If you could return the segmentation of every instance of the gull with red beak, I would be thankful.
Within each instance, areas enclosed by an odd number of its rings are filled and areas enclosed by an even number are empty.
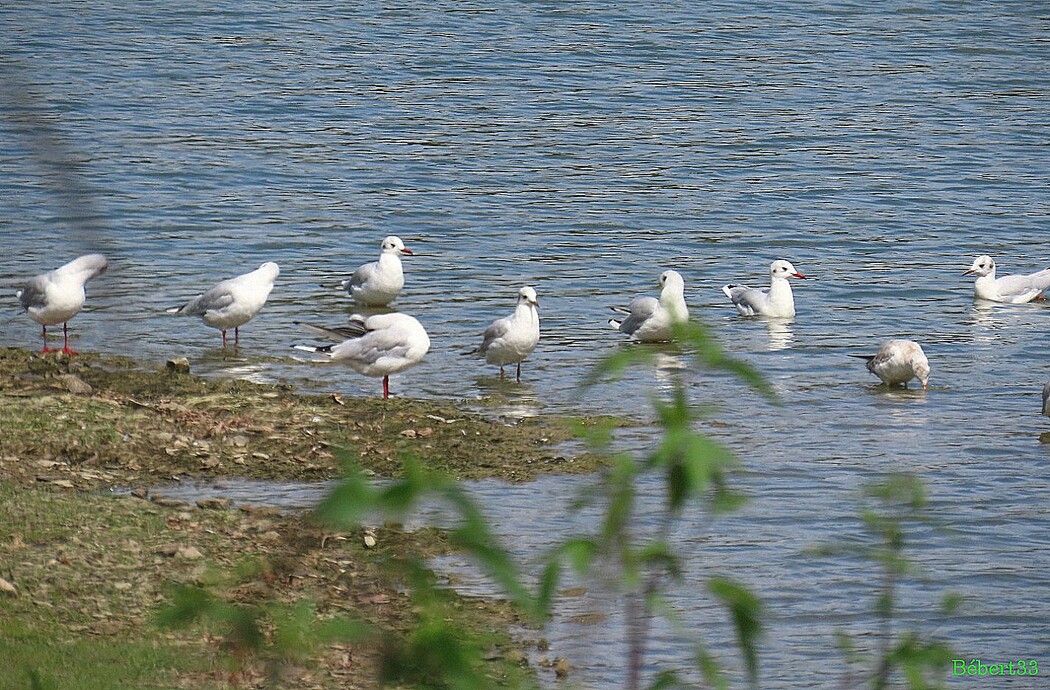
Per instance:
[[[791,318],[796,315],[792,290],[788,279],[792,277],[802,279],[807,278],[786,260],[776,260],[770,266],[771,285],[768,290],[753,288],[739,284],[727,284],[721,290],[733,303],[741,316],[763,316],[777,318]]]
[[[351,277],[341,282],[340,286],[361,306],[384,307],[397,298],[404,285],[404,276],[400,256],[413,254],[397,236],[388,236],[382,241],[380,258],[374,262],[366,263],[355,270]]]
[[[974,286],[976,298],[997,302],[1017,304],[1027,303],[1035,299],[1041,299],[1042,293],[1050,287],[1050,268],[1029,275],[1011,275],[996,279],[996,263],[990,256],[983,255],[976,258],[970,268],[962,274],[978,276]]]

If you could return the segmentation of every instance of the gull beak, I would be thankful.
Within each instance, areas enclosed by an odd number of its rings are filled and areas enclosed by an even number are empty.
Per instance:
[[[806,276],[800,272],[796,272],[790,275],[797,278],[804,279],[806,278]]]
[[[969,275],[974,274],[974,270],[975,269],[971,268],[964,271],[962,275]]]
[[[539,302],[538,298],[534,300],[529,300],[533,305],[538,307],[539,306]]]
[[[400,254],[413,255],[413,251],[406,247],[405,247],[400,250]]]

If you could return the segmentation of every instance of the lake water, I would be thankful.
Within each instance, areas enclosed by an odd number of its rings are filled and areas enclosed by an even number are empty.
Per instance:
[[[701,590],[705,574],[728,571],[757,590],[769,607],[769,634],[762,648],[762,688],[809,688],[838,682],[834,628],[860,629],[876,591],[870,568],[800,555],[814,543],[855,536],[858,488],[889,470],[914,470],[927,482],[934,514],[946,529],[916,533],[913,555],[934,583],[905,590],[909,619],[920,625],[944,589],[969,597],[963,615],[936,630],[963,657],[993,662],[1032,658],[1050,666],[1050,446],[1039,442],[1050,421],[1038,415],[1039,391],[1050,375],[1050,308],[975,304],[965,270],[980,252],[995,256],[1002,272],[1029,272],[1049,265],[1050,11],[1040,3],[648,3],[617,7],[590,2],[402,3],[196,3],[9,3],[1,6],[0,284],[10,285],[92,250],[108,254],[112,269],[90,285],[88,309],[71,322],[78,348],[156,361],[186,354],[198,373],[295,382],[306,389],[376,396],[380,383],[338,367],[294,359],[289,345],[310,340],[292,321],[339,323],[355,310],[344,294],[319,287],[376,258],[382,237],[397,233],[414,252],[398,307],[423,321],[434,345],[425,362],[391,382],[399,396],[459,399],[510,414],[612,412],[649,420],[651,392],[667,384],[663,372],[641,371],[582,393],[577,384],[598,359],[622,345],[606,324],[609,306],[654,290],[659,271],[673,267],[684,275],[691,311],[774,384],[781,402],[773,405],[725,375],[702,372],[689,377],[693,399],[719,406],[708,431],[738,452],[748,470],[737,480],[753,499],[742,512],[715,524],[685,523],[675,537],[692,560],[675,604],[694,628],[717,616]],[[266,309],[242,330],[239,356],[220,351],[218,332],[161,311],[269,259],[283,270]],[[540,291],[543,338],[519,385],[499,383],[492,368],[464,355],[491,319],[508,314],[523,283]],[[737,317],[719,290],[727,282],[763,283],[775,258],[787,258],[813,279],[795,283],[798,317],[788,326]],[[929,392],[887,392],[847,353],[871,351],[891,336],[921,340],[934,369]],[[588,634],[551,632],[559,655],[591,661],[575,678],[593,688],[614,685],[621,670],[607,643],[611,626],[592,626]],[[531,534],[576,484],[550,479],[514,490],[518,512],[499,516],[507,534]],[[39,348],[39,326],[20,315],[12,293],[0,321],[0,345]],[[687,664],[689,649],[664,635],[653,649],[663,663]]]

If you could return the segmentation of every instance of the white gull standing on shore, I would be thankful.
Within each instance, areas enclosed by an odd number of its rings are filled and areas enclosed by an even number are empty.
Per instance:
[[[221,330],[224,349],[227,345],[226,331],[232,327],[235,332],[235,349],[239,344],[239,326],[248,322],[262,309],[280,272],[277,263],[267,261],[254,271],[220,282],[212,288],[181,306],[167,309],[168,313],[198,316],[209,326]]]
[[[88,254],[80,257],[48,273],[38,275],[26,281],[16,293],[22,307],[31,318],[42,326],[43,347],[41,353],[58,351],[47,347],[47,326],[62,323],[64,340],[62,351],[67,354],[77,354],[68,345],[68,321],[82,309],[86,298],[85,285],[87,281],[105,272],[108,267],[108,260],[102,254]]]
[[[330,355],[332,361],[344,362],[357,372],[367,376],[383,378],[383,398],[389,398],[389,375],[403,371],[419,363],[430,349],[429,336],[418,320],[406,314],[394,312],[374,315],[366,317],[358,314],[351,315],[348,326],[333,328],[322,327],[300,322],[295,323],[330,338],[341,340],[338,344],[319,346],[296,345],[297,349]]]

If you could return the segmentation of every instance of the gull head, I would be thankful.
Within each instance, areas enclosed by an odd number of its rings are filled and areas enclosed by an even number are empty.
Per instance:
[[[278,277],[280,272],[278,264],[274,262],[266,262],[261,264],[258,270],[262,271],[269,275],[274,279]]]
[[[994,274],[996,267],[994,260],[989,255],[981,255],[976,258],[971,266],[968,270],[964,271],[963,275],[974,275],[981,277]]]
[[[770,266],[770,274],[773,279],[781,278],[785,279],[791,277],[806,279],[805,275],[797,271],[790,261],[782,260],[776,260]]]
[[[913,368],[915,376],[920,382],[923,390],[927,390],[930,373],[930,367],[928,361],[925,357],[921,357],[914,363]]]
[[[667,270],[660,274],[658,281],[659,286],[663,289],[667,289],[668,287],[680,289],[684,291],[684,280],[679,272],[672,270]]]
[[[523,304],[528,305],[538,306],[538,297],[535,289],[529,286],[524,286],[518,292],[518,304],[521,305]]]
[[[399,255],[411,255],[414,253],[405,246],[400,238],[396,236],[388,236],[383,241],[381,245],[382,253],[393,253]]]

